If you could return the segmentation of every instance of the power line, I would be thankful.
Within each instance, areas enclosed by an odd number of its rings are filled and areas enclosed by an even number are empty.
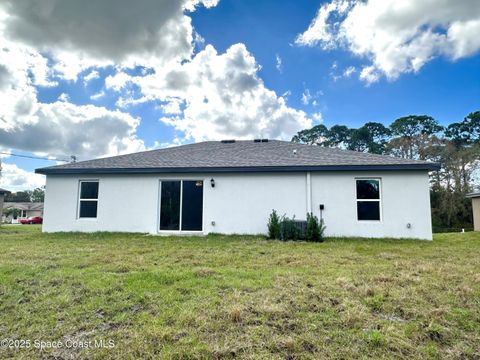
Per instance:
[[[11,153],[5,152],[0,151],[0,154],[4,154],[6,155],[19,157],[33,159],[43,160],[54,161],[69,162],[70,160],[61,159],[51,158],[41,157],[25,155]]]

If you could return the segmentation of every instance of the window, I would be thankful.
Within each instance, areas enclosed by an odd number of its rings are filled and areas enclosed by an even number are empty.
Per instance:
[[[192,181],[182,180],[174,181],[161,181],[160,218],[160,230],[187,231],[201,231],[203,221],[203,181],[199,180]]]
[[[356,191],[357,213],[357,219],[363,221],[381,221],[381,203],[380,179],[356,179]]]
[[[24,218],[27,217],[27,211],[25,210],[20,210],[20,214],[19,216],[20,218]]]
[[[80,181],[80,188],[78,218],[96,218],[97,216],[98,199],[99,181]]]

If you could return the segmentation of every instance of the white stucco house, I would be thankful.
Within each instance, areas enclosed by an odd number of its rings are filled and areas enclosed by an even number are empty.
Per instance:
[[[156,234],[200,234],[217,233],[258,234],[267,232],[267,219],[272,210],[297,219],[305,219],[308,211],[324,219],[327,236],[383,237],[432,239],[428,172],[439,168],[439,164],[273,140],[263,140],[207,142],[36,169],[36,173],[47,175],[43,232],[70,231],[94,232],[103,231],[138,232]]]

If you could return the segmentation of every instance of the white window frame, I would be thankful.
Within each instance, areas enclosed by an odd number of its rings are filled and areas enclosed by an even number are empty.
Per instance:
[[[27,210],[22,209],[21,211],[20,209],[20,213],[18,217],[19,218],[26,218],[27,216]]]
[[[157,221],[157,232],[161,234],[199,234],[203,233],[205,226],[204,227],[205,219],[205,187],[207,182],[206,179],[200,178],[186,178],[182,179],[174,178],[165,178],[159,180],[159,186],[158,203],[157,210],[158,208]],[[202,207],[202,230],[182,230],[182,226],[183,198],[183,181],[203,181]],[[161,194],[162,188],[162,182],[169,182],[172,181],[180,181],[180,203],[179,230],[160,230],[161,218],[160,220],[161,212],[161,204],[162,198]]]
[[[383,220],[382,191],[382,179],[378,177],[356,177],[354,182],[355,200],[355,205],[356,221],[362,223],[381,223]],[[373,180],[378,181],[379,185],[379,199],[359,199],[357,192],[357,180]],[[379,202],[379,220],[359,220],[358,215],[358,202]]]
[[[100,190],[100,183],[99,179],[85,179],[79,181],[78,189],[78,193],[77,214],[77,220],[88,221],[96,221],[98,218],[98,206]],[[97,198],[95,199],[82,199],[81,196],[82,183],[88,183],[90,182],[94,182],[98,183],[98,191]],[[87,201],[96,202],[97,204],[97,212],[96,217],[80,217],[80,205],[82,201]]]

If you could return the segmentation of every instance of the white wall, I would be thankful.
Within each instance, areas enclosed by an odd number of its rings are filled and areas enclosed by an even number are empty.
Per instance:
[[[155,175],[47,176],[43,229],[48,232],[59,231],[119,231],[157,233],[159,210],[159,179],[187,179],[204,180],[204,233],[214,232],[223,233],[253,234],[266,233],[267,218],[273,208],[281,215],[294,216],[298,219],[305,219],[310,201],[311,210],[319,216],[318,204],[325,204],[324,218],[327,226],[326,235],[376,237],[407,237],[431,239],[430,209],[427,172],[402,172],[367,173],[351,172],[325,172],[311,173],[311,200],[307,200],[307,173],[223,174],[177,175],[173,176]],[[382,222],[362,223],[356,220],[355,178],[363,176],[380,177],[382,182]],[[99,198],[97,219],[77,219],[79,180],[99,179]],[[215,178],[215,188],[210,187],[210,178]],[[405,224],[409,222],[413,225],[409,230]]]
[[[365,172],[330,173],[312,173],[312,211],[319,217],[319,204],[324,204],[323,218],[327,227],[325,232],[329,236],[393,237],[397,237],[428,239],[432,239],[431,216],[429,190],[429,180],[427,172],[385,172],[381,173]],[[381,221],[357,221],[356,212],[356,185],[355,178],[379,178],[381,182]],[[407,228],[409,222],[411,227]]]

